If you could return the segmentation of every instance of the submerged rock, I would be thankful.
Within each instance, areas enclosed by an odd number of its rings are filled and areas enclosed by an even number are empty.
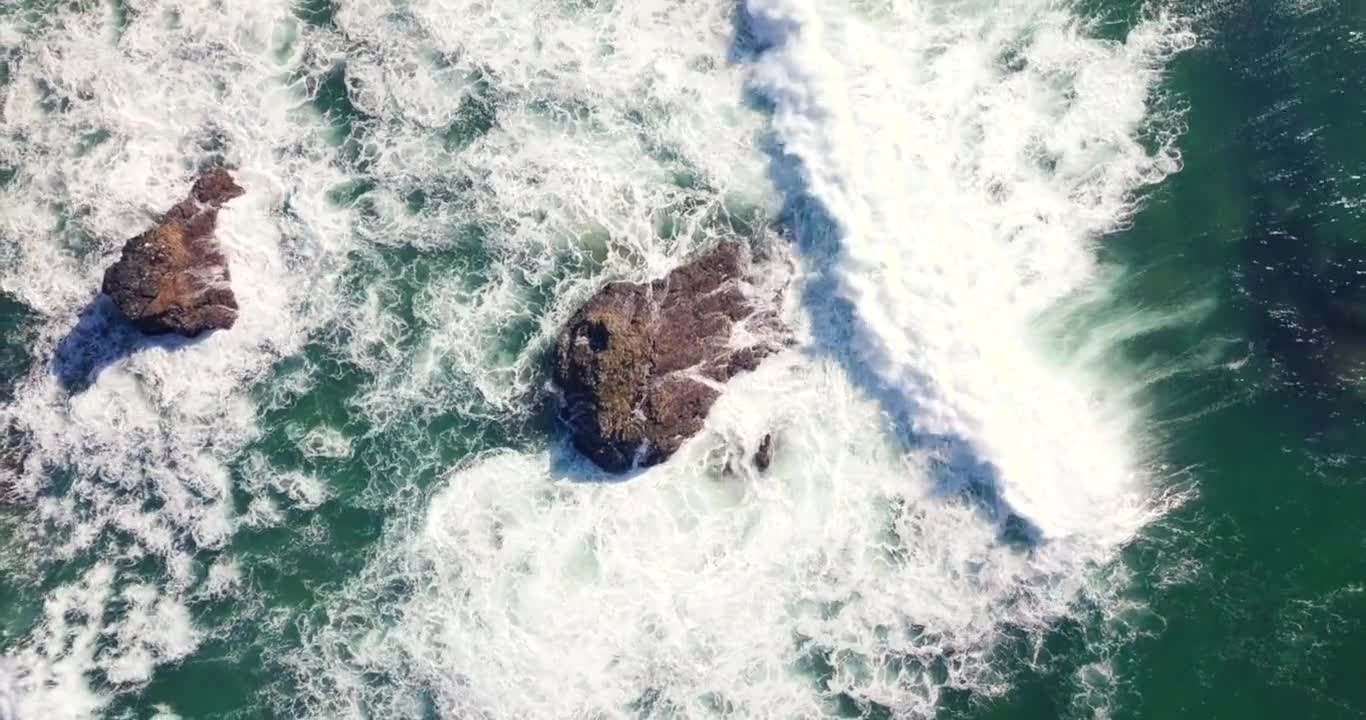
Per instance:
[[[706,416],[721,392],[721,385],[739,372],[756,368],[761,359],[781,348],[785,332],[776,317],[777,296],[764,297],[750,277],[751,262],[743,246],[730,241],[672,271],[664,278],[648,284],[618,282],[607,285],[574,315],[558,340],[553,357],[552,377],[561,394],[561,416],[570,428],[575,446],[603,469],[616,472],[661,463],[702,427]]]
[[[231,287],[227,261],[214,237],[218,211],[227,202],[245,193],[226,170],[216,169],[201,177],[194,185],[190,197],[173,207],[157,226],[129,240],[124,246],[120,260],[106,271],[101,289],[140,330],[149,334],[177,333],[192,338],[207,330],[230,329],[238,317],[238,305]]]

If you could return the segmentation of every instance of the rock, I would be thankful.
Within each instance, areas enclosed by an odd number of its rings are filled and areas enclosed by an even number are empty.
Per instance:
[[[760,444],[753,457],[753,462],[756,468],[761,472],[766,471],[770,466],[772,458],[773,442],[772,434],[768,434],[761,440]]]
[[[220,168],[205,174],[193,186],[191,196],[171,209],[157,226],[129,240],[124,246],[121,258],[105,272],[102,290],[141,331],[150,334],[176,333],[190,338],[208,330],[232,328],[237,318],[238,305],[231,287],[227,261],[213,236],[219,209],[227,202],[245,193],[228,172]]]
[[[762,358],[780,349],[785,332],[776,316],[777,296],[763,297],[749,273],[752,268],[746,250],[730,241],[672,271],[666,277],[649,284],[618,282],[607,285],[574,315],[556,343],[551,374],[561,396],[560,416],[570,428],[575,446],[606,471],[619,472],[664,461],[703,426],[706,415],[719,396],[721,385],[739,372],[754,369]]]

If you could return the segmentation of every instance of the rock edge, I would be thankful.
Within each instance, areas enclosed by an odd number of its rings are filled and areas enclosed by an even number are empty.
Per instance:
[[[206,331],[232,329],[238,317],[238,304],[232,289],[227,260],[214,237],[219,208],[245,193],[229,172],[220,168],[204,174],[193,186],[190,197],[173,207],[156,226],[126,242],[120,258],[104,275],[102,291],[111,298],[123,314],[143,332],[149,334],[176,333],[186,337],[194,337]]]

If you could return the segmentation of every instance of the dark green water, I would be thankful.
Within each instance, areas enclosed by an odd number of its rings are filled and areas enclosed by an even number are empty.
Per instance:
[[[599,501],[614,486],[517,490],[520,474],[558,472],[560,432],[541,406],[542,354],[560,319],[601,277],[646,274],[714,234],[793,237],[771,201],[696,156],[695,133],[668,124],[687,104],[659,89],[669,72],[608,98],[575,85],[578,66],[545,62],[543,79],[495,56],[502,47],[531,56],[556,43],[559,18],[626,12],[610,3],[531,4],[511,11],[541,14],[535,42],[442,27],[426,4],[297,3],[244,2],[270,32],[238,32],[244,59],[190,30],[214,25],[213,3],[24,2],[0,8],[0,185],[1,397],[15,450],[15,504],[0,511],[0,647],[18,691],[0,681],[0,720],[52,717],[767,717],[777,706],[747,702],[746,688],[783,687],[743,652],[726,668],[694,705],[672,704],[671,683],[693,671],[664,662],[639,678],[621,670],[629,701],[615,702],[613,683],[545,685],[532,662],[501,691],[560,692],[565,714],[489,702],[476,665],[505,659],[458,648],[499,649],[512,659],[542,640],[533,629],[499,647],[471,636],[501,628],[478,588],[551,562],[517,531],[546,522],[540,545],[581,529],[559,512]],[[886,701],[858,679],[841,686],[846,655],[883,647],[861,635],[842,648],[811,640],[787,667],[820,703],[805,716],[989,718],[1355,718],[1366,714],[1366,454],[1366,96],[1366,2],[1250,0],[1171,5],[1200,41],[1165,64],[1153,107],[1180,111],[1180,170],[1150,188],[1130,223],[1096,242],[1102,265],[1113,270],[1112,292],[1050,330],[1063,352],[1137,312],[1173,318],[1106,348],[1142,379],[1143,432],[1155,439],[1155,490],[1190,497],[1141,530],[1109,559],[1129,580],[1112,593],[1083,593],[1040,627],[1006,614],[988,650],[912,616],[906,628],[876,630],[950,638],[892,663],[934,689],[929,703]],[[119,385],[124,354],[147,347],[117,327],[91,336],[116,356],[85,394],[113,406],[107,426],[134,428],[136,443],[101,435],[79,387],[58,389],[51,366],[116,243],[106,234],[138,226],[170,187],[152,166],[183,174],[226,157],[276,193],[269,233],[244,221],[242,236],[271,236],[283,259],[251,265],[249,287],[291,286],[274,311],[294,324],[212,347],[224,365],[133,364],[130,376],[158,420],[144,421]],[[223,86],[173,79],[166,99],[189,87],[211,99],[187,106],[188,130],[172,119],[120,119],[119,89],[154,104],[157,83],[101,86],[98,72],[72,69],[93,37],[117,49],[121,73],[224,58]],[[424,526],[427,507],[454,507],[461,513],[497,515],[518,555],[490,551],[452,569],[410,547],[447,537]],[[113,660],[175,615],[132,626],[139,583],[182,605],[197,641],[183,651],[153,649],[148,674],[119,681]],[[1068,7],[1091,35],[1120,41],[1159,7],[1096,0]],[[233,78],[280,84],[299,105],[288,113],[202,118],[257,97],[232,92]],[[506,470],[506,507],[474,491],[444,500],[451,484],[483,482],[479,464],[501,449],[533,457]],[[114,598],[87,612],[54,601],[103,563],[115,569]],[[663,169],[661,185],[585,181],[613,170],[619,140]],[[126,172],[154,189],[100,194],[79,189],[92,171]],[[553,651],[547,666],[598,661],[573,634]],[[724,40],[689,68],[707,76],[736,61]],[[160,547],[132,509],[174,519]],[[723,7],[697,16],[722,37],[740,27]],[[197,395],[180,381],[222,404],[210,411],[166,409]],[[630,28],[605,31],[601,57],[624,51]],[[661,539],[630,523],[596,526],[595,542],[612,547],[607,528]],[[378,84],[412,85],[434,77],[435,90],[366,94]],[[206,538],[220,509],[234,528],[221,543]],[[578,144],[534,153],[564,136],[593,148],[558,165]],[[211,567],[230,568],[237,580],[214,592]],[[574,193],[591,197],[584,218],[563,208]],[[385,38],[413,51],[384,66]],[[23,114],[35,102],[53,119],[50,131]],[[533,586],[574,606],[577,589]],[[73,700],[82,684],[102,700],[86,708]],[[29,37],[62,39],[47,59]],[[560,196],[544,189],[568,179],[583,184]],[[784,511],[800,517],[801,498],[781,495]],[[447,84],[471,88],[458,98],[439,95]],[[663,585],[689,598],[687,578]],[[980,658],[991,671],[955,673]],[[474,597],[446,608],[429,598]],[[181,56],[151,48],[184,42]],[[411,141],[400,163],[385,153]]]
[[[1139,357],[1172,357],[1212,337],[1246,348],[1246,362],[1233,374],[1217,371],[1170,383],[1157,393],[1159,414],[1171,427],[1164,455],[1176,467],[1190,467],[1199,498],[1173,517],[1170,531],[1193,563],[1194,582],[1171,587],[1155,586],[1153,610],[1162,619],[1162,632],[1126,650],[1125,673],[1133,679],[1132,717],[1360,717],[1366,710],[1366,695],[1359,681],[1366,661],[1360,641],[1366,628],[1362,526],[1354,511],[1363,501],[1362,329],[1366,177],[1366,141],[1355,129],[1365,113],[1362,31],[1366,9],[1361,3],[1248,3],[1194,6],[1205,45],[1174,63],[1168,86],[1190,107],[1182,149],[1186,167],[1159,190],[1131,229],[1106,244],[1116,260],[1143,269],[1127,292],[1130,303],[1159,304],[1181,297],[1213,298],[1214,310],[1195,327],[1154,337],[1131,350]],[[1161,553],[1150,553],[1139,562],[1157,572]]]

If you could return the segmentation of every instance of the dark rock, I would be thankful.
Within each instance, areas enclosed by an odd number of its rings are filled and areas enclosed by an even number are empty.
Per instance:
[[[750,278],[751,263],[743,247],[731,241],[670,272],[665,278],[646,285],[620,282],[607,285],[574,315],[558,340],[553,357],[552,377],[561,394],[561,416],[570,428],[575,446],[605,470],[619,472],[664,461],[703,426],[705,418],[720,393],[720,385],[742,371],[755,369],[761,359],[780,349],[785,332],[776,316],[777,296],[763,298]],[[747,325],[749,342],[737,345],[735,328]]]
[[[142,331],[149,334],[177,333],[191,338],[207,330],[230,329],[237,319],[238,305],[231,287],[227,261],[213,236],[219,209],[227,202],[245,193],[226,170],[214,169],[196,182],[189,197],[171,209],[157,226],[130,240],[124,246],[120,260],[105,272],[102,291],[112,298],[122,313]]]
[[[766,434],[762,440],[753,457],[753,462],[756,468],[761,472],[766,471],[772,462],[773,438],[771,434]]]

